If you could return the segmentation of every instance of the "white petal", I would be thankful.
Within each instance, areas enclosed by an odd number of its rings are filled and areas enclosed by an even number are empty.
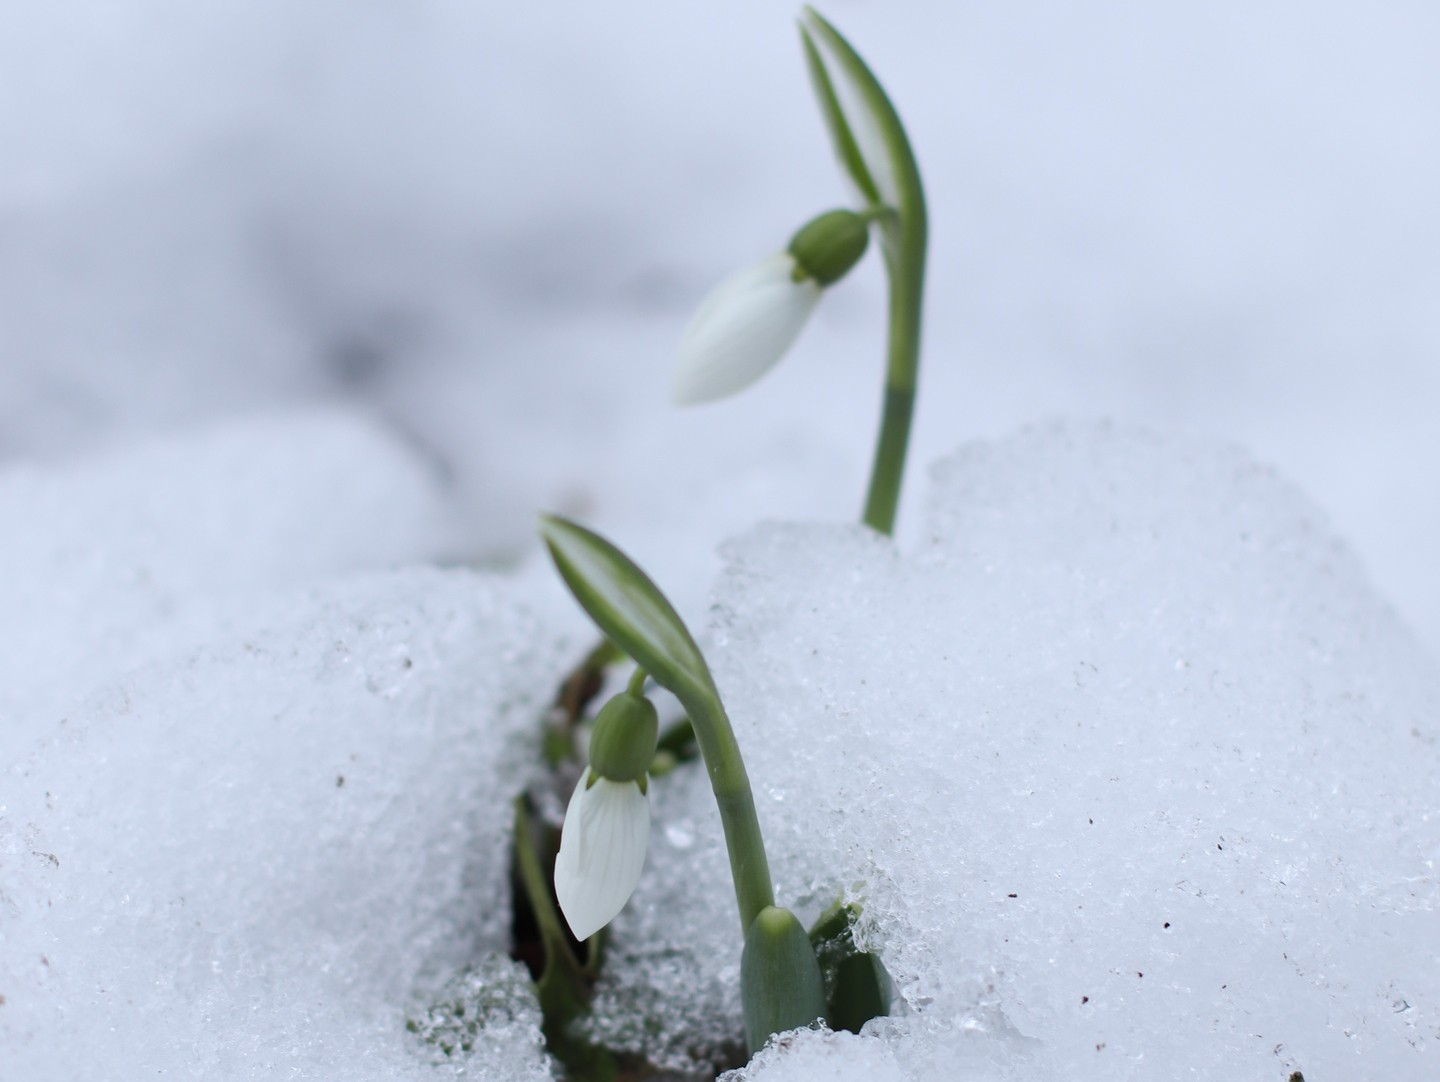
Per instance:
[[[780,253],[735,275],[718,286],[702,304],[684,334],[671,384],[672,401],[684,405],[706,402],[732,394],[754,382],[778,362],[798,336],[820,296],[821,287],[812,280],[794,281],[794,259],[787,253]]]
[[[587,789],[588,769],[575,790],[567,809],[554,874],[558,902],[575,937],[583,941],[609,923],[626,904],[634,890],[643,869],[650,831],[650,811],[647,799],[635,781],[615,782],[601,777]]]

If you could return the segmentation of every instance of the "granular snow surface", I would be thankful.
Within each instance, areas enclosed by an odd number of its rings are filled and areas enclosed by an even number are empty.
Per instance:
[[[510,804],[534,766],[533,723],[543,704],[536,696],[562,664],[556,637],[523,611],[502,585],[465,572],[416,569],[355,577],[298,595],[262,624],[135,672],[83,707],[55,720],[50,734],[5,770],[0,815],[0,1079],[36,1082],[144,1077],[366,1079],[432,1078],[431,1052],[405,1029],[406,1013],[463,968],[508,950]],[[549,1077],[536,1021],[506,1028],[512,1044],[492,1075],[477,1061],[470,1074],[493,1078]]]
[[[1439,715],[1431,666],[1300,492],[1239,451],[1112,425],[1055,424],[965,449],[935,468],[925,540],[911,553],[856,527],[769,524],[730,544],[712,623],[714,662],[749,761],[781,896],[810,915],[842,894],[864,904],[863,939],[882,953],[904,1002],[897,1018],[872,1024],[864,1040],[887,1048],[858,1055],[856,1042],[810,1039],[758,1063],[745,1078],[836,1078],[834,1060],[896,1064],[897,1077],[1001,1079],[1248,1078],[1421,1078],[1440,1041]],[[616,979],[646,985],[650,959],[681,953],[693,967],[652,998],[673,1011],[690,984],[733,983],[733,926],[700,918],[727,891],[714,823],[698,783],[672,804],[659,797],[656,860],[621,928],[633,930],[632,966]],[[702,997],[686,1024],[700,1028],[714,1004]]]
[[[900,993],[895,1013],[858,1035],[786,1034],[738,1078],[1037,1079],[1420,1077],[1440,1037],[1437,696],[1434,669],[1303,494],[1237,449],[1123,426],[1059,422],[963,449],[934,468],[922,541],[907,549],[851,525],[770,523],[728,543],[705,641],[747,757],[781,898],[808,919],[839,895],[864,905],[860,939],[884,958]],[[8,1080],[129,1079],[148,1072],[221,1078],[547,1078],[534,1001],[507,952],[509,803],[537,768],[537,722],[556,677],[583,641],[529,574],[509,579],[419,567],[343,573],[271,590],[245,622],[229,613],[198,640],[196,628],[64,711],[29,718],[36,734],[0,774],[0,1041]],[[739,933],[715,813],[701,769],[690,765],[653,781],[654,825],[649,868],[616,930],[591,1030],[676,1068],[712,1062],[737,1038]]]

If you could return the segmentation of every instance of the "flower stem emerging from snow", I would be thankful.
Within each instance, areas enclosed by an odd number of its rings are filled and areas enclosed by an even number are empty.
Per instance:
[[[538,836],[540,828],[531,818],[526,796],[514,801],[514,835],[517,879],[535,924],[543,953],[543,968],[535,982],[536,993],[542,1014],[542,1026],[550,1050],[574,1077],[603,1078],[616,1076],[615,1059],[605,1048],[592,1044],[576,1033],[573,1023],[589,1010],[592,984],[599,967],[604,941],[591,941],[588,964],[582,966],[571,949],[546,881],[541,854],[545,847]]]
[[[599,629],[657,682],[676,696],[687,711],[712,784],[727,842],[742,929],[748,929],[760,911],[774,904],[773,889],[748,777],[734,733],[709,670],[695,642],[669,602],[644,572],[614,545],[579,524],[557,516],[541,516],[541,532],[562,578]]]
[[[889,325],[881,422],[862,519],[878,532],[892,534],[899,503],[917,386],[927,238],[927,211],[919,170],[899,116],[877,79],[844,37],[812,8],[805,8],[799,27],[815,94],[839,160],[860,201],[861,208],[833,210],[817,216],[795,233],[787,249],[725,280],[704,301],[684,333],[670,387],[673,401],[686,406],[733,395],[766,374],[793,345],[825,290],[849,273],[866,251],[872,226],[880,232],[889,288]]]
[[[825,1019],[833,1027],[857,1030],[866,1020],[888,1012],[892,984],[878,958],[856,948],[852,932],[857,909],[837,902],[807,934],[793,913],[777,905],[748,776],[728,716],[705,660],[673,607],[643,571],[610,542],[568,519],[542,515],[541,532],[563,581],[606,638],[563,687],[546,747],[553,766],[573,757],[575,728],[587,703],[603,685],[605,668],[626,655],[638,665],[626,690],[610,699],[595,720],[589,759],[570,800],[552,876],[561,913],[578,941],[599,935],[625,905],[641,877],[650,829],[648,781],[699,748],[722,820],[744,943],[740,979],[747,1045],[755,1052],[775,1033]],[[894,532],[917,388],[927,236],[927,212],[919,171],[899,115],[867,65],[833,26],[807,6],[799,28],[814,89],[840,164],[858,192],[860,207],[822,213],[797,231],[786,249],[726,281],[706,300],[686,331],[671,389],[677,403],[698,403],[734,393],[763,375],[793,344],[824,290],[845,276],[866,253],[872,228],[880,235],[889,288],[889,324],[881,421],[862,520],[881,534]],[[603,938],[590,941],[589,965],[581,968],[541,877],[540,858],[523,802],[516,809],[518,875],[531,899],[548,963],[538,985],[552,1049],[573,1069],[593,1053],[567,1036],[568,1023],[585,1011]],[[643,696],[648,679],[673,693],[688,718],[660,737],[655,707]],[[598,1069],[614,1071],[601,1049]]]
[[[645,573],[612,544],[576,523],[545,515],[540,529],[563,580],[597,626],[685,707],[708,772],[724,829],[744,942],[741,964],[742,1001],[748,1045],[755,1052],[776,1032],[810,1024],[826,1014],[825,990],[814,947],[793,912],[777,907],[752,793],[739,748],[707,664],[677,613]],[[642,744],[652,757],[657,743],[652,708],[643,725],[636,723],[629,690],[608,704],[597,721],[597,753],[573,797],[556,865],[556,885],[562,907],[577,935],[590,935],[618,912],[616,885],[624,879],[626,897],[639,873],[631,865],[636,845],[627,838],[644,802],[643,790],[630,776],[642,770],[628,752]],[[586,845],[584,818],[592,802],[596,804],[594,838],[621,840],[566,855],[573,814],[580,825],[579,843]],[[600,734],[611,709],[640,736]],[[614,868],[596,866],[597,852],[603,863],[608,850],[616,854]],[[614,791],[588,795],[608,784]]]
[[[862,521],[884,534],[892,533],[897,512],[917,387],[927,238],[927,211],[920,175],[906,132],[895,108],[868,66],[843,36],[812,8],[804,9],[800,31],[814,88],[840,163],[870,207],[894,211],[878,216],[889,286],[889,332],[882,418]],[[841,85],[830,75],[832,64]]]

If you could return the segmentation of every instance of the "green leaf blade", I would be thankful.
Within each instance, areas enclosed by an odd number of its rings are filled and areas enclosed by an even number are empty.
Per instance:
[[[827,1009],[826,1019],[832,1029],[858,1033],[869,1019],[888,1015],[894,996],[893,981],[878,956],[858,949],[853,939],[853,928],[860,912],[859,905],[836,902],[815,922],[808,934],[820,967]]]
[[[820,969],[814,950],[803,927],[790,910],[770,905],[761,911],[747,930],[741,961],[741,999],[747,1043],[752,1053],[759,1051],[774,1034],[808,1025],[825,1017],[827,1008]]]
[[[541,515],[540,531],[559,573],[574,596],[599,629],[657,681],[683,701],[699,696],[719,704],[718,693],[702,654],[676,611],[652,580],[615,545],[589,529],[561,516]]]
[[[812,7],[806,6],[802,13],[802,27],[808,38],[811,33],[833,58],[882,141],[888,169],[895,188],[893,200],[906,232],[924,237],[926,206],[918,165],[899,114],[870,68],[844,36]],[[826,78],[835,106],[843,114],[840,98],[827,74]],[[865,159],[852,125],[847,124],[856,154]],[[881,192],[876,173],[867,163],[866,168],[881,199],[888,193]],[[825,64],[818,45],[814,62],[807,49],[807,62]],[[822,101],[822,111],[831,108]]]
[[[801,22],[800,32],[808,70],[815,95],[839,161],[869,205],[876,205],[881,202],[879,191],[861,152],[858,143],[846,117],[828,70],[808,28]]]

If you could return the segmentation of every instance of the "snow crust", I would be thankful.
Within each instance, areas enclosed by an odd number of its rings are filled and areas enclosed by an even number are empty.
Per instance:
[[[186,641],[213,636],[217,621],[254,618],[266,596],[314,581],[392,563],[445,556],[457,545],[458,520],[433,467],[365,412],[333,407],[264,414],[145,441],[64,464],[18,463],[0,468],[0,711],[11,721],[0,729],[0,750],[13,738],[34,735],[27,719],[48,714],[45,708],[103,685],[127,670]]]
[[[7,767],[0,816],[1,1044],[7,1075],[21,1080],[132,1079],[144,1074],[221,1078],[387,1079],[433,1077],[430,1048],[406,1035],[404,1014],[460,969],[509,950],[508,862],[511,803],[533,765],[537,697],[560,665],[555,640],[495,582],[461,571],[408,570],[352,578],[299,596],[267,623],[138,671],[59,722],[29,755]],[[488,1078],[548,1077],[536,1023],[514,1027],[504,1055],[484,1047],[470,1074]]]
[[[864,905],[860,940],[883,957],[901,996],[895,1015],[853,1034],[787,1033],[735,1075],[735,1081],[1037,1079],[1420,1077],[1440,1038],[1439,703],[1434,669],[1309,500],[1239,450],[1128,426],[1058,422],[963,448],[934,468],[921,541],[906,547],[841,524],[766,524],[725,545],[706,646],[748,760],[780,898],[809,920],[838,896]],[[6,1071],[33,1082],[160,1073],[230,1079],[552,1078],[533,996],[510,948],[506,850],[512,799],[538,768],[538,720],[555,679],[583,642],[530,570],[507,578],[418,565],[450,541],[444,498],[419,460],[359,417],[273,419],[92,463],[10,478],[7,499],[53,533],[28,566],[63,601],[66,573],[92,583],[92,617],[116,639],[146,643],[108,655],[50,655],[53,679],[31,674],[27,709],[8,715],[0,796],[0,1039]],[[705,773],[692,764],[652,781],[652,851],[637,894],[617,921],[590,1031],[675,1070],[737,1063],[739,924]],[[146,563],[188,616],[172,618],[139,587],[113,587],[59,542],[115,517],[109,552]],[[224,478],[257,514],[231,536],[222,497],[144,501],[142,480],[187,464]],[[26,620],[52,645],[83,631],[79,600],[0,621],[15,642]],[[348,495],[327,470],[344,460],[376,482]]]
[[[1290,485],[1237,450],[1110,425],[1055,424],[963,450],[935,468],[925,540],[910,554],[855,527],[770,524],[729,545],[712,622],[714,664],[750,767],[781,898],[810,917],[838,895],[863,903],[862,939],[881,953],[904,999],[897,1017],[870,1024],[863,1038],[790,1038],[737,1078],[797,1080],[851,1077],[1034,1079],[1377,1077],[1421,1077],[1440,1040],[1439,715],[1433,670],[1311,503]],[[708,1023],[734,1027],[734,925],[718,832],[699,778],[657,781],[655,853],[622,931],[617,988],[639,985],[685,1022],[658,1038],[676,1058]]]
[[[456,543],[454,508],[429,463],[362,411],[330,409],[252,417],[62,466],[10,467],[0,482],[0,994],[0,1077],[39,1082],[166,1075],[230,1079],[435,1077],[457,1071],[495,1080],[550,1077],[529,984],[492,979],[485,1046],[445,1054],[431,1029],[405,1027],[459,997],[477,1014],[465,974],[510,967],[509,831],[512,801],[535,767],[536,720],[571,637],[533,615],[516,585],[466,571],[419,567]]]

